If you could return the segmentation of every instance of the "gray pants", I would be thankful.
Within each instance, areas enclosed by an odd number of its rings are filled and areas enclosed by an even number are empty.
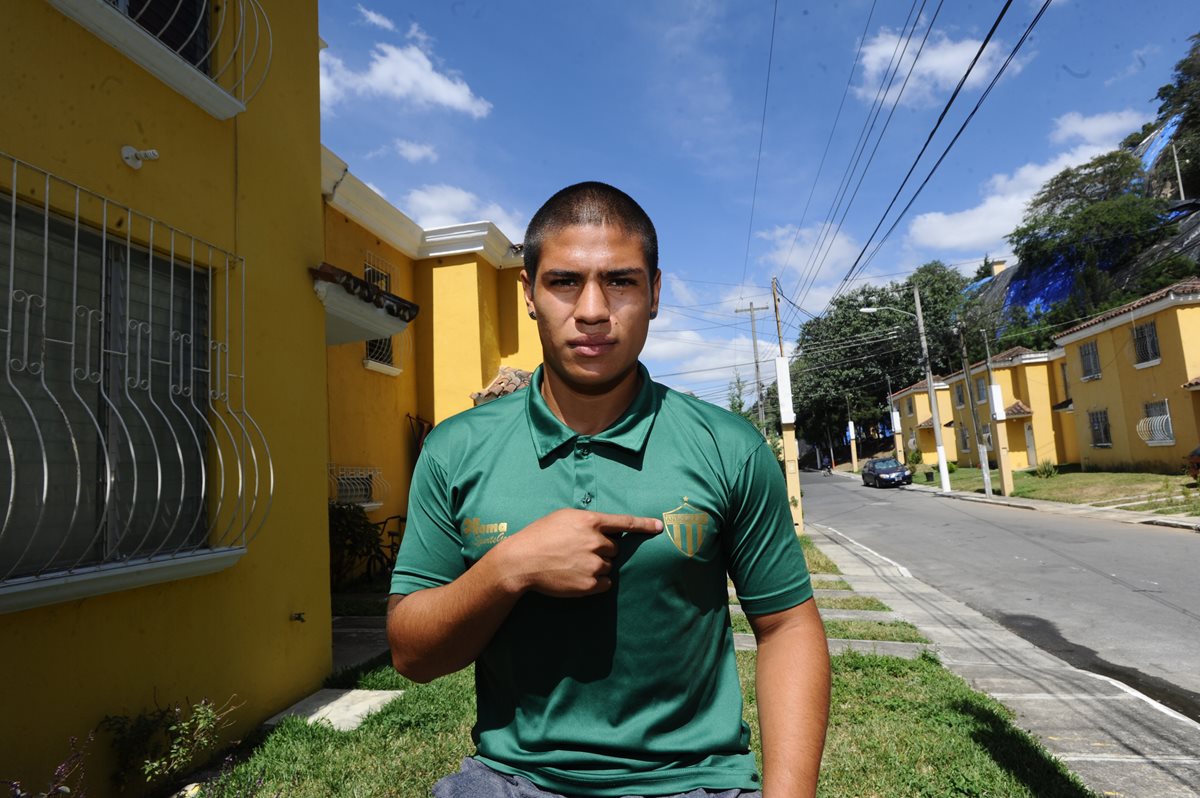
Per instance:
[[[433,798],[571,798],[543,790],[522,777],[499,773],[473,758],[468,757],[463,760],[460,772],[445,777],[437,782],[433,788]],[[703,789],[697,789],[664,797],[660,798],[761,798],[761,792],[733,789],[716,792]],[[624,798],[647,798],[644,796],[627,796]]]

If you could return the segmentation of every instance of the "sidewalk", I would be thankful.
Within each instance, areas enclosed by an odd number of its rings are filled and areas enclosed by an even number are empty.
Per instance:
[[[944,665],[978,690],[988,693],[1016,712],[1016,724],[1030,732],[1098,794],[1131,798],[1195,798],[1200,792],[1200,725],[1114,680],[1075,668],[1029,643],[974,610],[912,577],[907,570],[871,552],[834,528],[809,523],[805,531],[838,566],[856,593],[877,597],[928,637]]]

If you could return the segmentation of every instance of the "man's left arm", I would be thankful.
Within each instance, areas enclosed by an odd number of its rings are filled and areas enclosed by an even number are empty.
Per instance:
[[[757,703],[761,735],[764,798],[815,797],[828,720],[830,697],[830,667],[826,637],[814,598],[801,604],[779,612],[747,616],[757,641],[756,677]]]

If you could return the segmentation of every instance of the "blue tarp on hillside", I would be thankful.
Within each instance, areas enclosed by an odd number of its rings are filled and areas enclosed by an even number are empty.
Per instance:
[[[1064,258],[1059,258],[1056,262],[1031,277],[1014,276],[1007,288],[1004,304],[1005,311],[1018,306],[1022,307],[1031,315],[1041,311],[1049,310],[1052,305],[1067,298],[1072,288],[1077,266]]]
[[[1175,134],[1181,121],[1181,115],[1176,115],[1168,120],[1163,126],[1142,141],[1134,151],[1135,155],[1139,157],[1145,170],[1149,172]]]

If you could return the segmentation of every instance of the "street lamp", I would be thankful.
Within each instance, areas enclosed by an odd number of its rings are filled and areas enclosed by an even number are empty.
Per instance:
[[[951,489],[942,435],[942,429],[931,367],[918,287],[914,285],[915,314],[903,309],[887,306],[859,308],[860,312],[871,314],[884,310],[901,313],[915,318],[917,323],[932,417],[941,487],[942,491],[947,492]]]

